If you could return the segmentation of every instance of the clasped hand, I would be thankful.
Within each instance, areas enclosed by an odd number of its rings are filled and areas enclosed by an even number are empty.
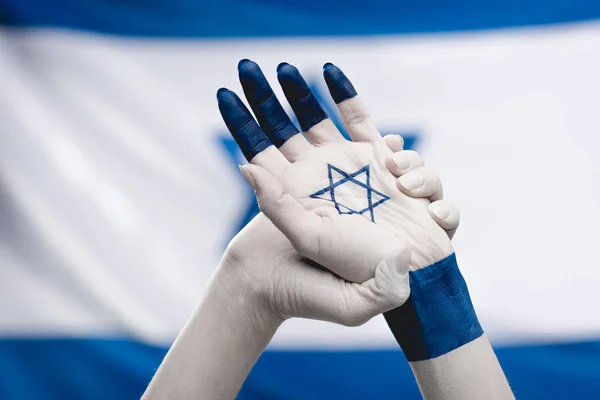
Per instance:
[[[329,63],[324,66],[324,77],[352,140],[346,140],[330,120],[295,67],[282,63],[278,68],[278,79],[303,131],[299,132],[283,109],[258,65],[243,59],[238,66],[241,84],[256,120],[234,92],[221,88],[217,94],[220,111],[225,122],[250,164],[239,168],[247,182],[254,188],[262,213],[257,216],[232,240],[213,282],[226,286],[241,298],[251,298],[261,314],[260,320],[282,320],[292,317],[318,319],[350,326],[360,325],[374,316],[404,304],[410,293],[408,271],[426,267],[453,253],[450,237],[458,225],[458,210],[443,199],[440,180],[434,171],[424,166],[418,153],[403,149],[402,137],[392,135],[382,138],[351,83],[339,68]]]

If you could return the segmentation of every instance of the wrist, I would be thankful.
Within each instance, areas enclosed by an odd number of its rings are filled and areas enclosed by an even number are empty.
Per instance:
[[[419,270],[433,265],[445,259],[454,254],[453,245],[446,232],[441,229],[437,225],[423,233],[423,237],[414,238],[415,242],[412,246],[413,250],[411,262],[411,270]]]
[[[478,321],[463,277],[458,268],[455,255],[453,254],[444,259],[422,269],[410,272],[410,280],[411,294],[408,300],[403,306],[384,314],[389,327],[400,345],[409,361],[419,361],[438,357],[464,345],[483,335],[483,331]]]
[[[258,358],[268,344],[280,324],[266,313],[254,291],[248,287],[248,282],[239,271],[242,267],[233,263],[227,259],[223,259],[207,285],[202,301],[175,341],[144,396],[144,400],[169,398],[188,399],[196,398],[209,399],[233,399]]]
[[[245,330],[250,334],[271,337],[281,324],[283,320],[275,315],[270,307],[264,291],[260,285],[261,281],[250,272],[245,264],[237,258],[226,253],[210,281],[207,290],[207,296],[212,297],[211,301],[218,303],[219,307],[232,325],[236,325]]]

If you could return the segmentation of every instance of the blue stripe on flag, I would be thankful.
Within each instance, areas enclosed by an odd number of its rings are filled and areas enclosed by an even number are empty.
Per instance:
[[[138,399],[167,350],[125,340],[79,339],[2,339],[0,343],[0,398],[4,400]],[[386,350],[364,351],[267,351],[259,360],[239,396],[240,400],[265,400],[285,398],[289,400],[372,399],[394,398],[415,399],[421,398],[409,368],[400,351]],[[526,346],[497,349],[497,353],[518,399],[600,399],[600,372],[597,361],[600,357],[600,341],[556,345]]]
[[[272,0],[259,0],[248,2],[237,0],[204,1],[190,0],[140,0],[136,1],[74,0],[0,0],[0,24],[13,26],[60,27],[130,36],[171,37],[210,37],[356,35],[461,31],[561,23],[600,18],[600,2],[593,0],[489,0],[485,1],[459,0],[452,1],[438,0],[431,1],[409,0],[331,0],[324,2],[320,0],[308,0],[293,2],[283,2]]]

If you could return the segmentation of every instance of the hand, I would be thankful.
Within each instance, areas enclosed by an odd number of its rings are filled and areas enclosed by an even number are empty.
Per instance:
[[[412,247],[411,269],[418,269],[439,261],[453,252],[449,238],[431,218],[428,209],[430,200],[438,200],[443,195],[438,177],[431,169],[419,166],[396,181],[385,161],[394,155],[377,131],[370,117],[351,84],[338,68],[330,64],[325,65],[324,75],[332,96],[337,103],[353,142],[346,141],[327,117],[296,68],[282,63],[278,69],[278,77],[288,101],[294,110],[306,136],[300,135],[281,107],[258,65],[243,59],[238,67],[244,92],[261,126],[256,123],[239,98],[231,91],[220,89],[218,96],[220,110],[227,125],[251,164],[244,174],[255,187],[263,211],[288,238],[301,254],[322,264],[346,280],[360,283],[372,277],[374,272],[374,260],[382,259],[401,243]],[[410,170],[419,159],[407,157],[403,169]],[[407,192],[424,198],[417,199],[407,196]],[[333,246],[330,237],[337,245]]]
[[[445,230],[449,238],[452,239],[459,225],[460,220],[460,216],[458,208],[446,200],[442,199],[442,189],[440,180],[432,175],[424,172],[419,168],[423,166],[423,161],[421,157],[417,152],[411,150],[403,151],[404,142],[401,136],[397,135],[388,135],[383,138],[390,149],[394,152],[392,156],[386,159],[386,165],[389,171],[395,176],[399,178],[406,175],[412,177],[406,178],[398,179],[397,184],[398,188],[408,196],[417,198],[422,197],[427,197],[427,193],[435,193],[428,198],[437,200],[431,202],[428,207],[429,214],[440,227]],[[422,188],[433,188],[430,190],[424,190],[420,188],[413,190],[409,190],[403,183],[406,179],[423,180]]]
[[[356,308],[356,304],[365,303],[366,298],[360,295],[352,296],[344,293],[359,288],[340,279],[300,256],[294,249],[291,244],[272,224],[263,214],[259,214],[230,244],[226,253],[224,267],[243,277],[244,282],[238,286],[260,293],[266,308],[272,311],[278,318],[301,317],[325,320],[346,325],[356,325],[383,311],[390,306],[384,301],[378,304],[370,301],[371,305]],[[448,214],[456,218],[448,219],[444,216],[437,218],[447,228],[455,230],[458,225],[458,212],[456,208],[443,200],[439,200],[431,204],[441,203],[443,209],[451,210]],[[390,146],[389,155],[402,153],[402,138],[395,136],[388,136],[384,143]],[[424,176],[424,187],[441,187],[438,177],[433,173]],[[407,195],[416,197],[427,195],[427,191],[406,191]],[[316,123],[327,126],[332,125],[331,121],[325,117]],[[301,123],[311,116],[299,113]],[[343,299],[354,298],[354,306]],[[219,97],[230,92],[219,90]],[[377,163],[384,165],[386,160],[382,159]],[[372,278],[374,266],[369,266]],[[229,126],[233,121],[225,119]],[[314,127],[318,132],[321,127]],[[241,117],[248,116],[242,112]],[[241,110],[247,112],[244,106]]]
[[[298,254],[288,239],[261,213],[232,240],[220,264],[206,289],[204,298],[172,346],[144,395],[146,399],[163,398],[190,398],[223,399],[234,398],[245,378],[283,320],[290,317],[302,317],[329,321],[347,325],[359,325],[376,315],[397,308],[406,301],[410,291],[408,273],[411,250],[387,230],[357,215],[340,215],[333,212],[358,205],[356,193],[337,193],[336,208],[316,206],[307,212],[287,190],[279,179],[263,168],[250,166],[241,172],[254,187],[262,206],[295,241],[297,245],[306,239],[306,249],[345,249],[347,254],[314,254],[315,258],[323,260],[326,266],[348,276],[362,273],[361,263],[370,274],[363,283],[350,283]],[[224,119],[249,160],[260,159],[261,155],[278,154],[238,98],[227,90],[220,90],[218,96]],[[400,188],[409,196],[441,198],[441,186],[434,172],[397,170]],[[263,126],[271,130],[271,138],[280,144],[301,138],[291,123],[280,118],[283,111],[266,83],[266,97],[260,102],[273,105],[270,113],[257,114]],[[305,130],[313,132],[313,144],[326,136],[332,125],[309,92],[305,99],[294,103],[299,120]],[[400,167],[398,160],[413,153],[401,154],[401,138],[392,138],[379,142],[375,151],[364,150],[378,167],[373,170],[387,176],[387,181],[396,179],[382,167],[387,163],[384,158],[373,158],[383,153],[393,158],[387,160],[388,168]],[[378,195],[382,198],[366,205],[373,222],[375,204],[388,195],[372,190],[370,175],[353,174],[345,179],[369,191],[368,202]],[[343,74],[337,77],[329,76],[332,93],[336,99],[354,90]],[[431,209],[433,218],[447,229],[455,229],[459,219],[451,220]],[[423,179],[421,187],[409,188],[401,182],[403,176],[411,173]],[[354,148],[342,149],[355,164],[363,162],[364,154],[353,154]],[[316,177],[315,162],[307,159],[307,172]],[[459,215],[452,206],[448,206],[448,215]],[[383,143],[387,143],[397,153],[393,156]],[[386,201],[398,196],[395,189]],[[311,182],[301,181],[309,189]],[[353,251],[359,258],[348,257]],[[373,234],[385,243],[374,240]],[[317,240],[328,240],[323,245]]]

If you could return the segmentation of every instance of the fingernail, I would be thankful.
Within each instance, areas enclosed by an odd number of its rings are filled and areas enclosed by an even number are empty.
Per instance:
[[[277,67],[277,73],[280,73],[283,68],[289,65],[287,62],[281,62]]]
[[[393,252],[390,256],[387,257],[386,262],[390,267],[400,275],[408,273],[411,256],[411,247],[406,247],[398,251]]]
[[[356,90],[346,75],[338,67],[331,63],[326,63],[324,67],[323,73],[326,84],[335,103],[338,104],[344,101],[357,96]]]
[[[413,191],[423,186],[424,182],[423,176],[417,173],[410,173],[403,176],[398,179],[399,183],[408,191]]]
[[[433,202],[430,206],[431,212],[437,217],[442,220],[443,220],[447,219],[450,215],[451,213],[451,209],[446,203],[437,201],[439,202]]]
[[[401,153],[394,154],[392,158],[397,167],[401,170],[405,170],[410,168],[412,164],[412,159],[405,154],[407,153],[405,153],[399,152]]]
[[[404,142],[403,138],[399,135],[391,134],[387,134],[384,138],[386,142],[392,151],[396,152],[401,151],[403,150]]]
[[[248,165],[238,165],[238,167],[240,171],[244,178],[247,182],[252,188],[255,188],[255,181]]]
[[[229,90],[225,88],[220,88],[219,90],[218,88],[217,94],[217,98],[218,98],[225,92]]]
[[[251,62],[251,60],[247,59],[243,59],[238,62],[238,69],[240,69],[242,65],[248,62]]]

